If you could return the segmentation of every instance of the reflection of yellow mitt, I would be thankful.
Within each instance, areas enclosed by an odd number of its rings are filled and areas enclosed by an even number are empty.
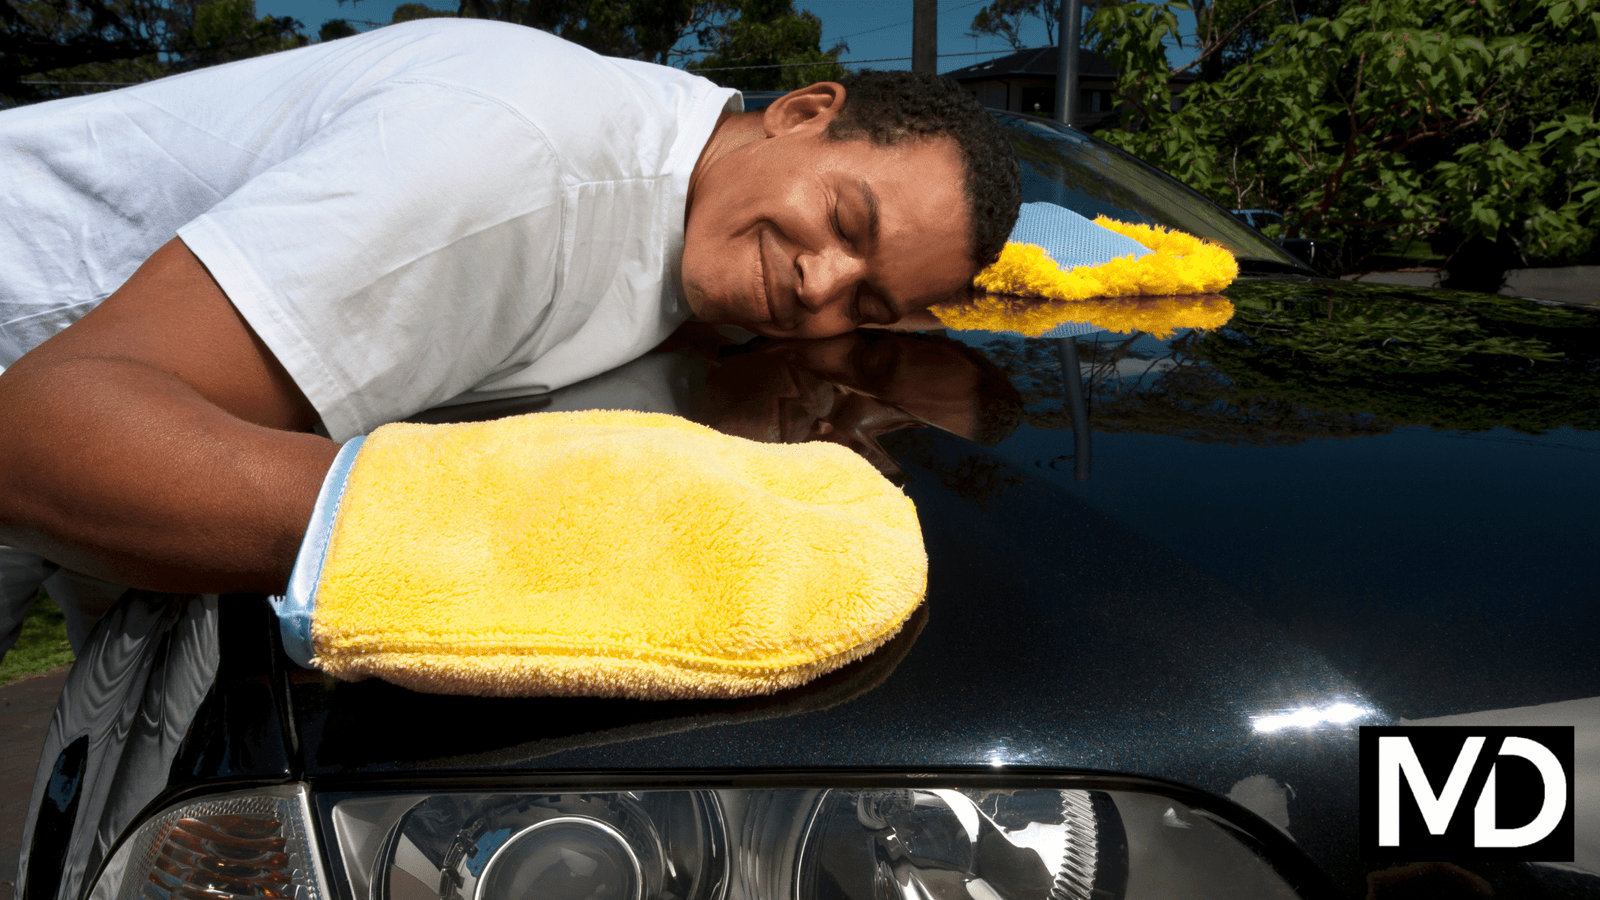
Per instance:
[[[463,425],[390,424],[335,463],[280,615],[287,645],[322,670],[347,679],[373,676],[429,692],[511,696],[725,697],[767,693],[806,681],[869,653],[896,633],[925,593],[926,559],[913,503],[858,455],[834,443],[768,445],[730,437],[671,415],[599,411],[537,414]]]
[[[1064,323],[1081,323],[1093,330],[1127,333],[1141,331],[1163,340],[1182,328],[1212,329],[1226,324],[1235,312],[1232,303],[1220,294],[1206,294],[1166,297],[1126,297],[1089,300],[1079,302],[1024,300],[1001,295],[984,295],[964,304],[935,309],[942,324],[952,329],[1018,332],[1027,337],[1039,337]]]

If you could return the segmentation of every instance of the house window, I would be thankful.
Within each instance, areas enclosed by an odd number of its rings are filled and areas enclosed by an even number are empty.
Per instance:
[[[1023,86],[1020,92],[1020,112],[1052,118],[1055,114],[1055,89],[1051,87]]]
[[[1080,92],[1080,112],[1089,113],[1098,113],[1110,111],[1112,107],[1110,91],[1102,90],[1085,90]]]

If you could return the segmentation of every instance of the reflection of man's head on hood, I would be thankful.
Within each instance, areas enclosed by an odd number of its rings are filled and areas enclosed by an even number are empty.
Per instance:
[[[880,436],[894,430],[930,425],[987,446],[1000,442],[1016,428],[1021,416],[1021,398],[1004,373],[979,351],[941,335],[867,329],[812,341],[757,339],[738,345],[711,326],[693,322],[680,328],[652,352],[624,366],[538,398],[519,396],[444,407],[412,419],[431,422],[471,421],[529,412],[601,409],[633,409],[679,415],[736,436],[759,441],[791,443],[825,439],[852,448],[890,475],[899,470],[877,441]]]
[[[767,442],[833,441],[853,448],[886,472],[898,469],[878,443],[878,436],[898,429],[931,425],[981,443],[994,444],[1014,430],[1020,414],[1020,397],[1003,373],[978,351],[941,336],[858,331],[827,339],[810,341],[759,341],[721,353],[708,375],[704,403],[695,418],[728,433]]]

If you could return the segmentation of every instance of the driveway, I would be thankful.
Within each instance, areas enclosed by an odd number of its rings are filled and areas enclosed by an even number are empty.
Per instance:
[[[1600,266],[1569,266],[1571,267],[1514,269],[1507,272],[1506,283],[1499,291],[1500,295],[1585,305],[1600,305]],[[1344,276],[1345,280],[1374,283],[1436,288],[1440,285],[1445,272],[1435,269],[1408,270],[1360,273]]]
[[[55,704],[66,678],[66,670],[18,682],[0,688],[0,899],[12,896],[23,831],[40,751]]]

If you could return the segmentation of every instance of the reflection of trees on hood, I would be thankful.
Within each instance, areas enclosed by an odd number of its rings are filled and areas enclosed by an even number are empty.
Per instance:
[[[1368,416],[1325,413],[1263,396],[1242,395],[1223,377],[1193,353],[1200,333],[1187,332],[1163,343],[1142,335],[1101,334],[1078,339],[1078,350],[1093,429],[1111,433],[1152,433],[1179,436],[1192,442],[1273,446],[1300,443],[1315,437],[1353,437],[1386,432],[1391,429]],[[1072,414],[1064,400],[1060,362],[1052,340],[992,341],[984,350],[1011,375],[1025,401],[1024,423],[1038,429],[1071,430]]]
[[[1175,434],[1194,441],[1262,445],[1293,443],[1320,437],[1355,437],[1418,424],[1446,430],[1480,431],[1500,425],[1533,435],[1564,426],[1600,430],[1600,314],[1491,296],[1397,289],[1381,292],[1310,283],[1243,282],[1226,291],[1238,311],[1229,326],[1209,333],[1187,332],[1163,343],[1142,335],[1100,335],[1078,341],[1094,428],[1101,431]],[[1024,397],[1026,422],[1036,428],[1070,429],[1071,418],[1062,401],[1061,373],[1052,341],[992,341],[984,351],[1007,372]]]
[[[927,469],[945,486],[961,497],[974,503],[981,509],[986,509],[1010,487],[1024,483],[1023,476],[1003,460],[956,438],[927,428],[885,434],[883,441],[897,462]]]
[[[1564,426],[1587,430],[1600,429],[1600,317],[1593,312],[1486,295],[1396,289],[1385,292],[1345,292],[1335,287],[1264,283],[1243,285],[1233,295],[1239,312],[1231,326],[1197,345],[1196,354],[1239,388],[1311,408],[1367,413],[1395,425],[1426,425],[1441,429],[1477,431],[1502,425],[1531,435]]]

